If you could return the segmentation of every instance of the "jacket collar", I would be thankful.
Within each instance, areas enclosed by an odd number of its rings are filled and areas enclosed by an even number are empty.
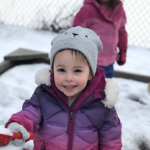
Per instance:
[[[81,104],[83,99],[85,99],[94,92],[94,95],[95,99],[99,99],[102,98],[102,94],[104,90],[105,92],[106,98],[100,101],[105,105],[105,106],[109,108],[113,107],[116,103],[118,98],[119,93],[119,89],[117,84],[111,79],[105,79],[104,72],[104,70],[100,68],[97,68],[96,73],[96,74],[92,79],[92,80],[86,88],[87,89],[83,91],[79,98],[81,97],[82,100],[78,100],[80,101],[79,103]],[[48,87],[52,87],[51,90],[53,89],[61,99],[66,101],[66,96],[61,92],[57,89],[54,83],[54,78],[53,74],[50,73],[50,69],[48,68],[43,68],[36,73],[35,77],[35,81],[37,85],[45,85]]]

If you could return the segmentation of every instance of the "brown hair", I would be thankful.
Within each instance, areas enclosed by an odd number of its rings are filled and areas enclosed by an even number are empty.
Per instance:
[[[110,6],[113,8],[117,6],[120,2],[122,0],[110,0]],[[97,1],[100,5],[102,3],[100,1],[102,0],[97,0]]]
[[[92,71],[90,66],[85,56],[80,52],[76,50],[72,49],[70,49],[73,56],[75,58],[79,60],[83,61],[84,64],[87,63],[89,67],[90,70],[89,75],[90,76],[92,77]]]
[[[120,3],[120,0],[110,0],[110,3],[113,9],[115,7]]]

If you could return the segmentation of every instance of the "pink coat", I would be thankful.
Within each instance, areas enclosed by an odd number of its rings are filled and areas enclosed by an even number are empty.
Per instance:
[[[113,9],[111,13],[107,13],[109,12],[101,6],[96,0],[84,0],[84,4],[83,6],[76,15],[74,19],[73,26],[81,26],[83,27],[92,29],[94,31],[99,35],[101,40],[103,44],[103,49],[99,52],[98,59],[98,63],[96,63],[100,66],[107,66],[113,63],[117,60],[118,56],[117,51],[117,47],[118,47],[120,51],[121,57],[125,59],[126,55],[127,45],[127,33],[125,29],[126,18],[124,8],[123,10],[122,2],[121,2]]]

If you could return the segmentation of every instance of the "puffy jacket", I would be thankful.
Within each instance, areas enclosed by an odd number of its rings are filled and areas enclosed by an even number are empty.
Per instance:
[[[126,18],[124,10],[121,2],[113,9],[111,15],[107,12],[105,8],[104,8],[95,0],[84,0],[84,4],[83,6],[76,15],[73,22],[73,27],[76,26],[80,26],[91,29],[97,33],[100,37],[101,40],[103,44],[103,49],[99,52],[97,65],[102,66],[107,66],[113,63],[117,60],[118,60],[117,47],[117,45],[120,51],[119,55],[120,54],[121,55],[119,59],[121,58],[124,60],[119,60],[125,62],[127,46],[127,33],[125,29]]]
[[[7,121],[6,127],[12,122],[17,122],[24,126],[27,130],[35,133],[34,140],[34,150],[98,150],[121,150],[122,145],[121,142],[121,125],[120,121],[117,116],[116,109],[112,106],[116,101],[118,94],[118,88],[115,83],[108,79],[107,84],[106,84],[104,76],[104,72],[102,68],[97,68],[96,74],[92,80],[76,101],[69,108],[68,104],[67,97],[61,92],[57,89],[54,83],[54,78],[51,74],[51,86],[47,85],[41,85],[37,87],[34,93],[30,99],[24,102],[23,107],[21,111],[15,114],[14,113],[8,122]],[[113,93],[112,97],[110,102],[105,100],[107,97],[104,93]],[[44,80],[44,82],[48,80],[43,77],[43,79],[37,79],[40,80]],[[112,88],[111,92],[107,89]],[[46,73],[50,73],[47,70]],[[104,106],[106,106],[112,107],[110,108]],[[111,95],[107,96],[110,97]],[[40,82],[43,83],[43,81]]]

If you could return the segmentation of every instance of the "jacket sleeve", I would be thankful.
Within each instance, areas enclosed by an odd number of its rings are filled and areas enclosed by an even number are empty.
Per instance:
[[[126,51],[127,49],[128,36],[125,28],[126,21],[126,17],[125,12],[123,9],[123,14],[122,21],[119,31],[119,39],[118,46],[120,51]]]
[[[125,27],[126,22],[126,18],[124,10],[123,9],[123,14],[122,21],[119,31],[119,40],[118,44],[119,52],[117,60],[117,63],[120,65],[124,65],[126,61],[126,57],[127,47],[128,37]]]
[[[42,121],[41,112],[39,98],[40,97],[39,88],[39,86],[35,91],[31,98],[31,99],[25,101],[24,103],[21,111],[17,113],[12,115],[8,122],[6,123],[5,127],[6,127],[12,122],[16,122],[22,125],[26,128],[27,131],[33,132],[37,131],[40,125],[41,119]]]
[[[89,10],[90,12],[89,7],[88,5],[84,5],[79,11],[74,18],[73,24],[72,27],[79,26],[86,28],[87,28],[90,26],[89,22],[90,24],[89,19],[90,17]]]
[[[99,142],[100,150],[121,150],[122,145],[121,138],[121,124],[117,114],[114,107],[112,109],[108,109],[106,114],[105,115],[104,122],[102,126],[99,131]]]

